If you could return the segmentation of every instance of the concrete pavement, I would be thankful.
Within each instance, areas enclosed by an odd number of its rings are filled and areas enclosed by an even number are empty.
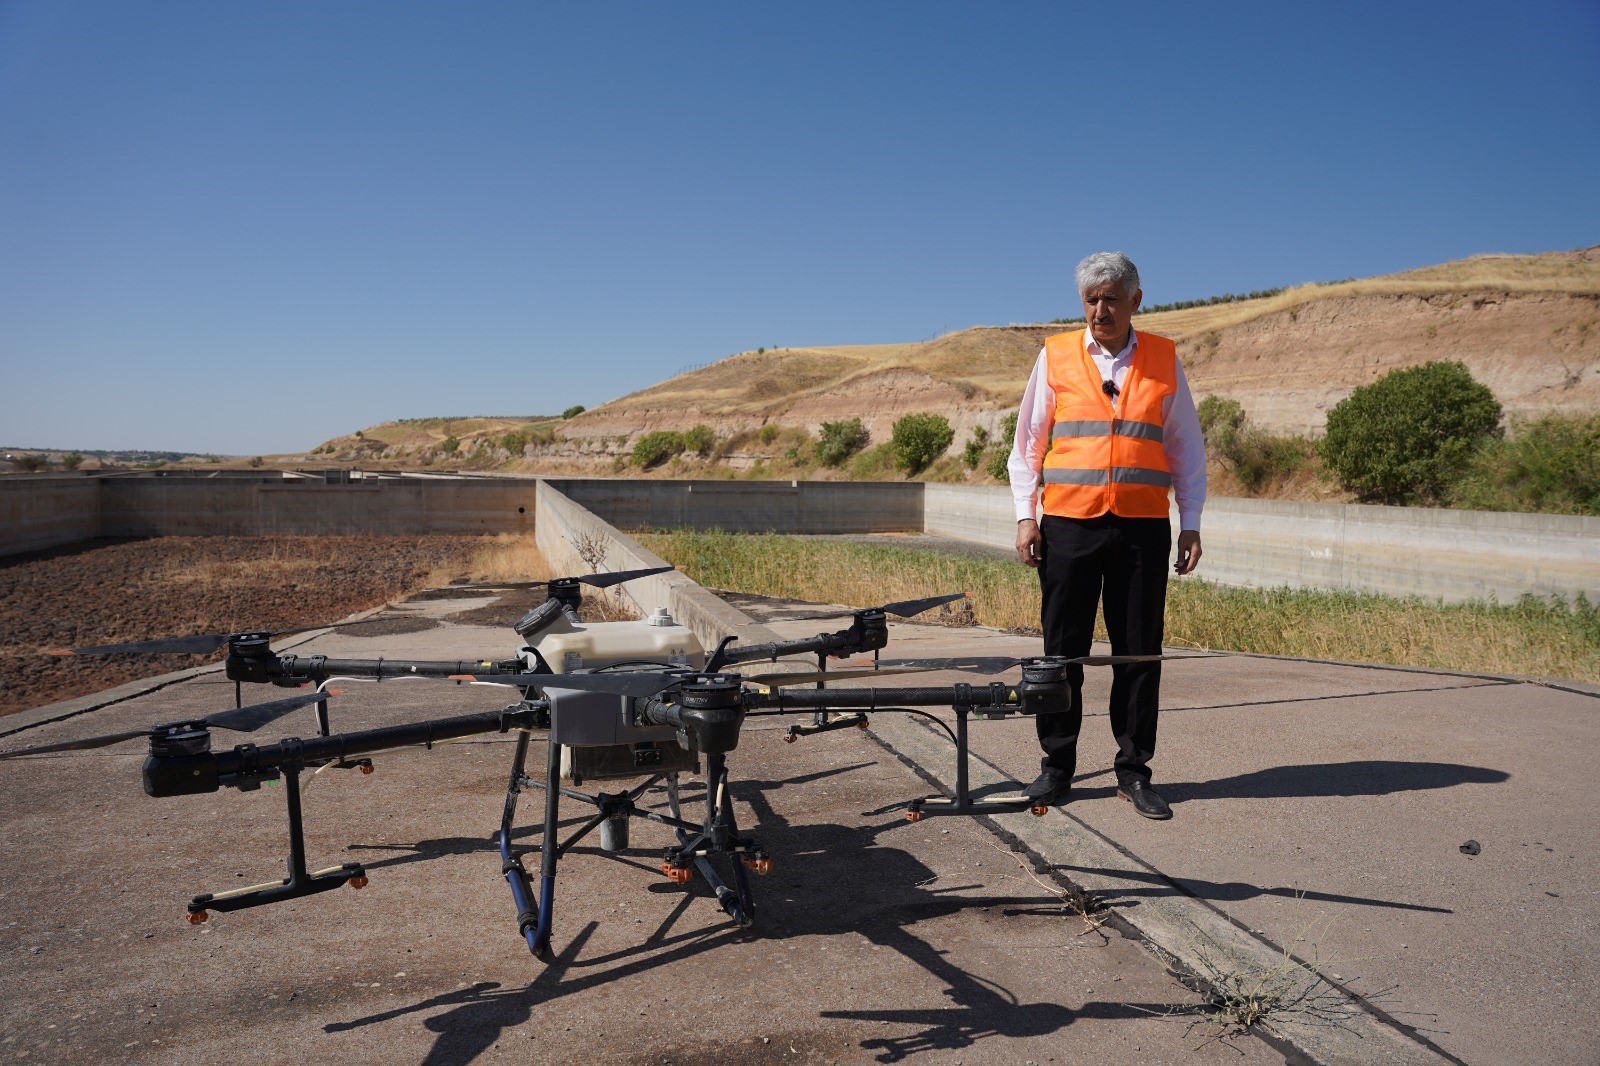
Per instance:
[[[1111,794],[1105,671],[1091,671],[1079,777],[1073,803],[1044,817],[902,819],[903,803],[951,777],[951,745],[938,733],[900,715],[875,714],[870,733],[851,729],[783,744],[781,719],[752,719],[731,762],[738,813],[778,862],[774,876],[756,882],[760,925],[752,937],[732,931],[699,882],[670,887],[652,867],[661,841],[640,826],[633,852],[613,859],[580,844],[563,864],[552,968],[527,955],[489,837],[503,797],[509,739],[500,736],[380,757],[375,776],[325,772],[306,794],[312,865],[360,859],[373,867],[370,887],[183,924],[188,895],[270,878],[282,868],[282,795],[276,789],[155,801],[138,790],[139,744],[0,764],[0,831],[7,842],[0,903],[12,942],[0,972],[1,1054],[6,1060],[196,1062],[246,1055],[265,1061],[578,1061],[1273,1062],[1596,1062],[1599,911],[1591,881],[1600,817],[1585,800],[1600,707],[1592,696],[1499,679],[1227,655],[1167,665],[1156,781],[1176,808],[1172,822],[1147,822]],[[1173,959],[1237,972],[1278,965],[1288,951],[1325,1016],[1269,1018],[1269,1042],[1249,1035],[1218,1044],[1181,1014],[1200,999],[1166,973]],[[8,746],[124,729],[230,706],[231,684],[204,673],[53,722],[60,708],[5,718]],[[501,690],[409,682],[350,686],[333,706],[337,727],[354,728],[504,705]],[[507,653],[508,631],[452,625],[377,638],[313,635],[296,653],[443,658]],[[1038,756],[1028,721],[974,724],[975,785],[1031,780]],[[1032,654],[1037,642],[985,630],[896,625],[887,655]],[[1096,933],[1061,905],[1052,873],[1096,893],[1115,918]],[[402,613],[425,619],[472,605],[431,600]],[[789,636],[817,628],[774,619],[767,624]]]

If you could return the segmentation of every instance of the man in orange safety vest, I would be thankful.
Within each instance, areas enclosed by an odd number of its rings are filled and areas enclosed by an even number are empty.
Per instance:
[[[1101,252],[1085,258],[1075,276],[1084,307],[1085,328],[1048,336],[1023,395],[1008,469],[1017,510],[1017,559],[1040,573],[1044,653],[1072,657],[1089,654],[1097,609],[1102,609],[1113,654],[1160,654],[1162,645],[1167,566],[1172,545],[1168,494],[1175,496],[1180,518],[1174,572],[1191,573],[1201,558],[1199,522],[1206,495],[1205,451],[1194,403],[1172,340],[1131,328],[1143,295],[1136,267],[1123,253]],[[1170,819],[1171,808],[1150,783],[1157,728],[1161,663],[1155,662],[1114,665],[1109,717],[1118,748],[1114,763],[1118,794],[1146,818]],[[1035,718],[1043,754],[1040,776],[1024,792],[1038,804],[1060,804],[1070,799],[1082,713],[1082,666],[1067,668],[1072,698],[1069,712]]]

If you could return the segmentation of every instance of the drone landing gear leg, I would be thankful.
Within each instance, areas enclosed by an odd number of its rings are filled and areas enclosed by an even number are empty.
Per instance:
[[[848,728],[867,728],[868,722],[866,714],[861,712],[839,713],[823,710],[813,712],[813,719],[810,725],[795,724],[789,726],[784,736],[785,743],[792,743],[802,737]],[[827,669],[827,653],[819,652],[817,656],[819,672]],[[825,688],[825,682],[819,680],[815,687],[820,690]],[[878,652],[874,650],[873,655],[875,664],[878,658]]]
[[[683,828],[678,828],[679,846],[666,849],[661,869],[674,881],[682,883],[688,880],[687,862],[691,861],[710,886],[723,910],[742,928],[751,927],[755,918],[755,907],[746,868],[764,874],[771,870],[771,862],[751,838],[739,838],[728,784],[725,757],[720,754],[707,754],[706,762],[707,813],[702,831],[693,837]],[[717,873],[710,860],[711,855],[718,852],[732,855],[734,887],[730,889]],[[669,783],[669,804],[675,800],[676,782]]]
[[[187,906],[189,921],[196,925],[208,920],[210,911],[228,912],[329,891],[348,883],[354,888],[364,887],[367,882],[363,865],[350,863],[317,871],[309,871],[306,866],[299,777],[301,766],[285,765],[279,769],[287,801],[289,828],[288,877],[280,881],[217,893],[196,895]]]
[[[957,758],[955,794],[953,798],[933,797],[911,801],[905,816],[908,821],[916,822],[927,816],[944,815],[969,815],[1020,812],[1027,809],[1037,816],[1043,816],[1048,810],[1048,806],[1036,805],[1028,798],[1019,794],[973,798],[969,791],[969,766],[968,721],[970,707],[958,705],[954,707],[956,714],[956,736]]]
[[[517,803],[524,780],[524,769],[531,735],[524,731],[518,735],[498,840],[502,861],[502,868],[517,906],[519,931],[536,957],[547,960],[550,923],[548,917],[553,895],[553,871],[548,883],[543,884],[538,906],[533,903],[534,895],[531,879],[522,862],[522,857],[511,853],[511,830]],[[546,844],[551,838],[552,828],[547,799]],[[549,746],[559,760],[558,746],[551,742]],[[546,845],[542,851],[554,850]]]

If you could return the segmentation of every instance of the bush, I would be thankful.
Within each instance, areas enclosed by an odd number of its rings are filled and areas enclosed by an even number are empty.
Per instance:
[[[579,414],[583,413],[586,409],[582,404],[574,405],[564,410],[561,415],[562,419],[569,419]]]
[[[68,453],[62,457],[61,462],[64,469],[69,470],[75,470],[79,469],[83,462],[85,457],[80,453],[74,451]]]
[[[260,456],[254,456],[249,461],[249,466],[253,468],[260,468],[263,464],[263,458]]]
[[[45,456],[37,454],[23,454],[14,456],[12,462],[17,469],[24,472],[39,472],[49,467],[49,461]]]
[[[979,465],[987,448],[988,432],[983,426],[974,426],[963,450],[962,461],[967,468],[974,469]]]
[[[822,423],[819,440],[815,450],[818,460],[829,467],[837,467],[868,444],[870,436],[858,417],[843,421]]]
[[[1241,404],[1235,400],[1208,395],[1198,403],[1196,410],[1209,455],[1234,472],[1243,488],[1253,494],[1272,481],[1292,474],[1308,461],[1313,450],[1309,442],[1299,437],[1275,435],[1249,424]]]
[[[674,431],[656,431],[644,435],[637,440],[632,450],[630,461],[642,469],[649,469],[685,451],[684,435]]]
[[[439,451],[444,454],[449,455],[454,455],[460,447],[460,441],[452,435],[447,437],[439,446]]]
[[[1552,415],[1530,421],[1513,423],[1508,439],[1490,441],[1479,453],[1450,496],[1453,506],[1483,510],[1600,515],[1600,414],[1585,418]]]
[[[947,449],[953,440],[954,433],[945,416],[929,413],[919,413],[905,416],[895,422],[892,428],[890,443],[897,466],[912,474],[919,472]]]
[[[1007,414],[985,462],[985,470],[990,476],[1002,481],[1009,481],[1009,459],[1015,440],[1018,412],[1014,411]]]
[[[771,444],[777,437],[780,431],[779,426],[774,423],[769,423],[760,427],[757,434],[759,441],[763,444]]]
[[[697,424],[683,434],[684,445],[687,450],[703,457],[709,454],[715,445],[716,439],[715,433],[710,427],[703,424]]]
[[[506,451],[514,458],[521,457],[528,442],[526,437],[517,432],[508,432],[499,439],[499,446]]]
[[[1480,448],[1497,433],[1501,409],[1489,388],[1474,380],[1463,363],[1442,361],[1393,371],[1371,384],[1360,387],[1329,411],[1326,434],[1319,449],[1325,462],[1346,489],[1368,500],[1389,503],[1440,500],[1466,469]]]

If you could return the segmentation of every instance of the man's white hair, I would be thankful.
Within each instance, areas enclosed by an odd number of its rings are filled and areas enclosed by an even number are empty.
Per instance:
[[[1116,282],[1121,284],[1125,296],[1131,298],[1134,293],[1140,290],[1140,280],[1138,270],[1130,259],[1122,252],[1096,252],[1084,258],[1077,267],[1075,276],[1080,297],[1089,289],[1106,282]]]

